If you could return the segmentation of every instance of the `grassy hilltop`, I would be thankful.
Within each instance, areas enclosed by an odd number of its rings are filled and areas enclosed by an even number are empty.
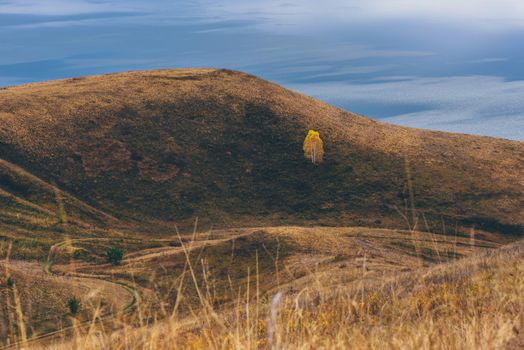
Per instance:
[[[522,143],[491,138],[412,129],[382,123],[341,110],[249,75],[227,70],[203,69],[188,70],[182,69],[114,74],[19,86],[0,91],[0,157],[108,215],[127,221],[190,221],[197,216],[204,222],[223,227],[263,224],[295,224],[364,225],[407,228],[397,210],[404,211],[409,197],[409,186],[413,191],[414,205],[436,229],[441,227],[442,219],[451,225],[473,226],[496,232],[521,233],[523,229],[524,187],[524,147]],[[325,144],[325,161],[320,167],[304,160],[301,143],[309,129],[319,130]],[[17,173],[3,167],[1,189],[22,198],[32,200],[42,189],[29,186]],[[78,219],[86,220],[90,211],[84,205]]]
[[[183,69],[122,73],[0,88],[0,348],[103,349],[320,349],[518,349],[524,347],[524,248],[524,142],[415,129],[386,124],[348,112],[244,73],[217,69]],[[324,147],[323,163],[315,164],[304,158],[303,141],[310,129],[319,131]],[[109,260],[108,252],[123,253],[122,259]]]

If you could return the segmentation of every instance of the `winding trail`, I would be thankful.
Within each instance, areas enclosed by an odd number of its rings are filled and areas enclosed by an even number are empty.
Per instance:
[[[72,272],[57,273],[53,271],[54,261],[53,257],[49,258],[44,268],[45,272],[51,274],[69,276],[81,279],[87,280],[102,281],[113,284],[113,285],[126,290],[131,295],[131,301],[121,310],[109,313],[100,317],[109,317],[113,318],[123,312],[130,312],[142,299],[141,293],[135,288],[126,283],[107,279],[105,275],[85,274],[80,274]],[[50,253],[56,251],[67,244],[76,242],[89,241],[110,241],[114,239],[110,238],[86,238],[84,239],[78,239],[68,240],[57,243],[50,248]]]
[[[96,322],[107,322],[117,317],[130,313],[139,305],[142,300],[142,294],[133,286],[121,281],[115,281],[105,278],[107,276],[70,273],[58,273],[53,271],[54,261],[52,254],[56,253],[61,247],[74,242],[82,241],[97,240],[111,241],[111,238],[87,238],[85,239],[75,239],[58,242],[51,247],[49,256],[47,261],[43,268],[44,272],[51,275],[69,277],[89,282],[83,286],[89,288],[90,285],[111,284],[112,286],[120,289],[130,296],[130,300],[122,309],[114,311],[109,311],[96,317]],[[93,323],[95,319],[89,319],[76,324],[65,327],[58,330],[38,335],[24,341],[18,341],[4,346],[0,346],[0,350],[7,349],[22,349],[37,341],[50,340],[68,333],[75,329],[79,329]]]
[[[142,294],[138,289],[126,282],[111,280],[109,275],[93,274],[89,273],[63,270],[59,272],[52,270],[55,264],[54,259],[55,255],[65,246],[80,242],[97,241],[114,241],[114,238],[88,238],[70,239],[58,242],[50,247],[48,257],[43,269],[45,273],[56,276],[73,278],[89,282],[84,286],[88,288],[88,285],[92,284],[96,285],[102,283],[111,284],[115,287],[125,291],[130,297],[130,301],[121,310],[111,311],[96,317],[96,323],[108,322],[119,316],[133,312],[139,306],[143,299]],[[122,266],[131,266],[137,263],[141,263],[162,256],[166,256],[184,253],[184,248],[180,246],[176,247],[163,247],[146,249],[138,252],[129,253],[131,254],[120,262]],[[62,328],[58,330],[38,335],[24,341],[19,341],[6,345],[0,346],[0,350],[9,349],[19,349],[31,346],[34,342],[51,340],[57,338],[74,330],[79,329],[93,323],[95,319],[88,319],[77,324]],[[240,234],[236,234],[223,238],[186,242],[185,248],[187,252],[207,246],[210,246],[251,234],[253,231],[248,229]],[[102,268],[112,266],[109,264],[75,264],[74,269],[98,268]],[[164,242],[172,240],[164,239],[153,239],[153,241]],[[140,239],[132,238],[123,240],[132,241],[140,241]]]

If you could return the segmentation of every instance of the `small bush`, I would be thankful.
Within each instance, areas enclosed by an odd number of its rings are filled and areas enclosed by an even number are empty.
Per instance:
[[[119,265],[123,257],[123,250],[117,247],[110,247],[107,252],[107,261],[113,265]]]
[[[6,282],[7,287],[12,287],[14,285],[14,281],[12,277],[8,276],[10,277],[7,277]]]
[[[81,303],[79,299],[75,297],[73,297],[68,300],[67,305],[69,309],[71,314],[73,315],[77,315],[81,308]]]

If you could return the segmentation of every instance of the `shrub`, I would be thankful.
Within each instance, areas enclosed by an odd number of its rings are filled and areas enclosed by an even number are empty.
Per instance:
[[[107,252],[107,261],[113,265],[119,265],[123,257],[123,250],[117,247],[110,247]]]
[[[12,277],[8,276],[10,277],[7,277],[6,281],[6,285],[9,287],[12,287],[14,285],[14,281]]]
[[[68,300],[67,305],[71,314],[74,315],[75,315],[80,311],[81,307],[81,303],[79,299],[75,297],[72,297]]]

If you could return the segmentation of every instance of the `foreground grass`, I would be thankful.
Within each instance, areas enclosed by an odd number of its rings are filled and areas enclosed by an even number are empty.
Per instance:
[[[208,302],[205,286],[200,291],[201,308],[193,309],[192,316],[180,317],[176,310],[185,302],[183,296],[165,320],[155,322],[155,315],[142,312],[141,327],[135,327],[123,319],[115,319],[112,325],[94,321],[87,327],[79,327],[72,338],[41,344],[41,348],[65,349],[301,349],[521,349],[524,345],[524,240],[487,253],[407,273],[400,273],[380,279],[367,279],[364,271],[361,279],[333,288],[322,287],[329,284],[329,274],[313,277],[307,288],[296,290],[291,287],[274,291],[269,297],[259,296],[257,287],[239,290],[235,302],[226,308],[219,309]],[[196,266],[189,265],[186,272],[190,275],[195,273]],[[179,285],[179,291],[182,296],[185,286]],[[116,332],[112,326],[121,327]],[[253,275],[256,281],[256,270]]]

